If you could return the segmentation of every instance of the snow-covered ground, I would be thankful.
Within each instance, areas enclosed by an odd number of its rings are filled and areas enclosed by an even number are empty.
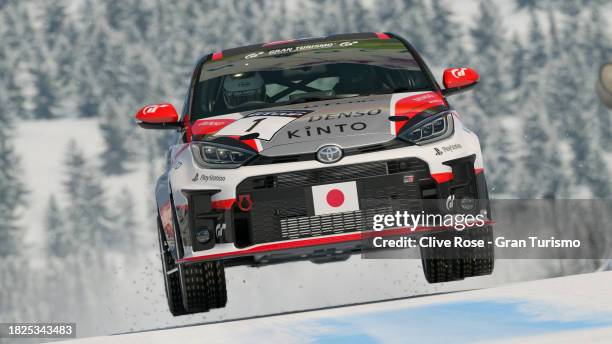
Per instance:
[[[203,341],[218,343],[250,343],[254,342],[293,343],[318,343],[322,342],[345,343],[372,343],[377,342],[400,343],[410,342],[429,343],[450,342],[454,343],[475,342],[510,343],[572,343],[576,342],[595,343],[608,343],[612,341],[612,299],[608,290],[612,280],[612,271],[521,283],[487,289],[420,297],[394,301],[253,319],[106,337],[90,338],[71,342],[85,344],[108,343],[199,343]]]

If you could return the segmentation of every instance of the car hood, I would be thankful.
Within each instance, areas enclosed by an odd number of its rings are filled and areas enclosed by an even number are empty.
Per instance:
[[[346,98],[297,104],[206,118],[195,122],[192,129],[195,135],[200,136],[205,140],[215,140],[222,137],[240,138],[265,156],[277,156],[310,153],[327,144],[335,144],[345,149],[380,144],[394,139],[399,131],[399,126],[407,123],[389,121],[388,116],[403,115],[413,118],[424,112],[430,113],[440,111],[446,108],[444,100],[435,92],[418,92],[414,93],[388,94]]]

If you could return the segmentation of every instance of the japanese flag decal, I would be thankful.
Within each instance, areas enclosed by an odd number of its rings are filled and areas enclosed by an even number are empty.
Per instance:
[[[313,202],[315,215],[320,215],[337,213],[342,212],[355,211],[359,210],[359,201],[356,183],[355,181],[350,182],[312,186],[312,192]]]

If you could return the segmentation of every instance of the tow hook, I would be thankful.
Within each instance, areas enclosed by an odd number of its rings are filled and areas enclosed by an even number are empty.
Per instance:
[[[238,202],[238,206],[241,211],[246,212],[250,211],[253,205],[253,203],[249,194],[245,195],[239,195]]]

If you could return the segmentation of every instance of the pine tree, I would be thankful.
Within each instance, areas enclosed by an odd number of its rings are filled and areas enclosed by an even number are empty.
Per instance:
[[[600,197],[609,197],[610,184],[602,171],[609,170],[604,161],[603,154],[597,141],[599,130],[599,124],[596,120],[598,103],[594,103],[594,92],[576,92],[583,89],[585,85],[594,84],[597,67],[594,63],[596,48],[592,39],[596,31],[592,27],[590,21],[580,20],[586,17],[583,8],[574,4],[567,4],[564,8],[566,19],[563,31],[566,38],[561,42],[562,46],[556,59],[549,64],[551,72],[550,77],[546,79],[549,83],[545,100],[547,105],[548,112],[555,115],[556,119],[555,126],[571,149],[573,157],[570,165],[573,171],[572,180],[576,191],[579,186],[589,188],[593,195]]]
[[[64,187],[68,196],[76,195],[80,192],[82,185],[82,180],[84,179],[85,169],[85,158],[83,153],[74,139],[68,143],[66,151],[66,157],[64,163],[66,167],[67,178],[64,181]]]
[[[394,21],[398,26],[399,32],[419,51],[427,58],[437,52],[433,50],[432,45],[427,38],[433,36],[427,19],[430,15],[428,9],[423,0],[410,0],[406,2],[405,11],[402,16],[395,16]]]
[[[86,174],[82,186],[80,203],[82,204],[81,213],[82,220],[87,224],[86,228],[81,229],[88,232],[88,236],[92,241],[95,248],[99,249],[99,254],[102,255],[104,251],[104,244],[112,243],[115,239],[110,230],[110,218],[106,202],[105,190],[102,184],[102,180],[92,167],[88,166],[86,170]]]
[[[97,174],[95,169],[89,165],[75,141],[71,141],[68,146],[65,163],[67,178],[64,184],[69,203],[66,212],[66,225],[75,241],[76,248],[81,247],[86,243],[93,254],[100,255],[104,248],[105,243],[109,241],[107,237],[109,224],[109,216],[107,207],[105,203],[105,194],[101,179]]]
[[[14,101],[20,102],[19,109],[21,117],[31,118],[36,109],[38,97],[38,89],[36,86],[36,76],[27,62],[30,54],[26,54],[23,60],[18,61],[15,67],[16,71],[12,86],[16,88],[14,92],[18,93],[14,96]]]
[[[127,116],[120,112],[125,110],[113,103],[106,103],[101,106],[103,114],[99,124],[99,128],[103,137],[105,145],[104,149],[100,156],[102,163],[102,170],[105,174],[112,175],[122,174],[128,172],[128,163],[132,160],[133,154],[129,147],[130,145],[131,122],[127,120]]]
[[[612,57],[612,45],[610,41],[610,35],[604,30],[610,23],[599,13],[601,12],[594,8],[590,10],[588,19],[585,24],[586,25],[585,34],[586,38],[585,43],[589,46],[585,52],[585,61],[590,61],[596,65],[592,68],[598,68],[599,65],[609,62]]]
[[[20,176],[20,161],[14,149],[13,144],[14,137],[12,133],[14,130],[13,121],[11,115],[0,110],[0,167],[0,207],[0,257],[5,257],[18,252],[18,247],[22,246],[23,229],[19,226],[20,213],[26,203],[26,188],[19,176]],[[0,103],[5,104],[5,95],[2,91],[0,94]]]
[[[36,101],[36,105],[33,111],[33,117],[37,119],[47,119],[56,117],[55,108],[57,102],[57,98],[55,94],[55,89],[52,84],[52,75],[44,69],[35,74],[37,92]]]
[[[604,147],[609,147],[612,143],[612,111],[606,108],[603,104],[599,103],[596,107],[596,111],[597,115],[596,120],[598,124],[597,127],[599,128],[600,144],[599,146]]]
[[[536,0],[515,0],[516,4],[518,8],[528,8],[532,9],[538,6],[537,3],[539,2]]]
[[[343,32],[369,32],[379,30],[373,24],[375,22],[364,6],[362,0],[342,0],[340,7],[345,14],[346,15],[342,17],[345,23]]]
[[[538,73],[541,68],[543,68],[547,61],[548,57],[546,53],[546,48],[545,39],[540,25],[540,21],[535,10],[530,10],[530,23],[528,35],[529,48],[527,51],[527,59],[526,63],[527,71],[530,74]]]
[[[113,219],[113,231],[116,237],[114,241],[116,248],[121,249],[125,252],[132,254],[139,251],[137,247],[138,245],[138,240],[137,236],[138,230],[137,223],[135,217],[136,208],[133,195],[127,188],[123,188],[115,201],[116,209]]]
[[[505,32],[501,15],[499,10],[495,4],[486,0],[481,0],[479,4],[479,11],[476,18],[475,26],[470,29],[470,34],[474,47],[472,64],[478,67],[479,72],[483,77],[478,88],[474,92],[474,99],[479,107],[492,116],[499,114],[503,114],[507,112],[506,96],[504,84],[502,66],[500,62],[506,60],[504,54],[506,43]]]
[[[77,30],[72,23],[67,23],[64,33],[54,39],[55,54],[54,65],[56,69],[50,84],[54,91],[55,99],[53,110],[54,117],[75,117],[79,115],[78,106],[81,100],[82,85],[80,79],[80,75],[74,71],[75,56],[73,52],[75,37],[78,35]]]
[[[552,57],[556,57],[560,52],[561,47],[560,42],[559,33],[557,27],[557,22],[554,10],[553,10],[551,5],[547,9],[548,26],[549,44],[549,52],[548,56]]]
[[[526,54],[526,50],[518,35],[519,34],[514,34],[512,39],[509,50],[510,64],[513,68],[511,75],[511,80],[510,85],[511,89],[516,90],[521,89],[525,90],[527,88],[522,87],[526,72],[526,68],[527,60],[525,56]],[[519,91],[514,93],[518,95]]]
[[[49,200],[47,208],[46,217],[47,242],[49,255],[54,257],[63,258],[70,254],[72,244],[71,237],[67,231],[61,211],[61,210],[54,195],[52,195]]]
[[[473,58],[472,63],[477,66],[480,73],[483,77],[471,96],[479,110],[474,112],[484,114],[482,121],[477,121],[474,130],[479,133],[487,170],[488,183],[492,193],[497,194],[506,193],[511,189],[510,176],[508,172],[512,167],[512,163],[508,157],[512,147],[507,130],[503,125],[501,119],[509,111],[508,102],[510,95],[507,91],[507,87],[511,82],[511,78],[503,79],[504,75],[511,75],[502,71],[505,66],[496,61],[505,61],[505,33],[499,10],[494,4],[488,1],[480,1],[479,12],[474,26],[470,30],[470,36],[474,45]]]
[[[464,47],[463,40],[463,28],[461,24],[453,19],[454,14],[449,8],[448,2],[444,0],[432,0],[431,4],[432,8],[431,12],[432,16],[430,23],[432,30],[431,40],[434,42],[433,47],[433,53],[429,55],[431,61],[439,66],[454,67],[465,65],[468,61]],[[438,53],[443,51],[445,53]]]
[[[522,136],[523,140],[522,145],[524,153],[522,159],[522,165],[519,171],[517,179],[522,181],[518,186],[518,196],[529,199],[536,198],[557,198],[566,196],[567,186],[567,179],[561,166],[554,128],[551,124],[545,105],[541,100],[541,96],[545,84],[538,75],[529,75],[526,79],[527,88],[531,91],[525,93],[521,103]]]
[[[602,151],[591,145],[584,153],[578,163],[581,168],[581,171],[584,175],[584,181],[594,196],[598,198],[609,199],[612,194],[612,183],[609,178],[609,174],[603,174],[599,171],[610,171],[610,167],[606,165]]]
[[[45,14],[40,17],[42,23],[41,30],[45,39],[45,46],[52,51],[56,48],[59,37],[66,33],[65,31],[68,24],[67,11],[67,3],[62,1],[42,2],[42,11]]]
[[[82,191],[84,187],[84,180],[86,177],[86,163],[84,155],[74,140],[71,140],[66,150],[66,157],[64,163],[67,177],[64,181],[64,187],[66,196],[69,201],[65,211],[65,226],[68,232],[75,244],[75,249],[74,256],[78,256],[81,251],[82,243],[86,242],[91,243],[92,241],[89,224],[82,216],[84,204]]]

